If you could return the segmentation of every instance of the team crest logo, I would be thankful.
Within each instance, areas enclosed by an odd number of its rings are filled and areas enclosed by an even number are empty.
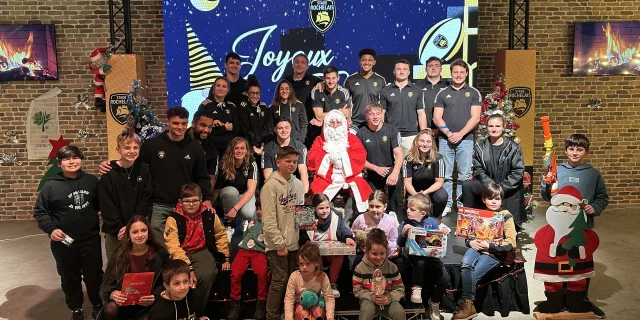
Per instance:
[[[336,104],[339,104],[340,103],[340,99],[339,98],[335,100]]]
[[[261,112],[260,114],[263,118],[264,116],[264,112]]]
[[[295,107],[292,107],[291,110],[291,112],[295,112],[296,111]]]
[[[470,97],[470,92],[466,92],[465,95],[465,97]]]
[[[254,116],[254,113],[250,113],[250,116]]]
[[[126,121],[129,114],[129,110],[127,105],[127,101],[129,98],[128,94],[119,93],[115,93],[110,95],[109,100],[109,110],[112,118],[120,125],[124,125]]]
[[[441,34],[439,34],[434,38],[433,43],[436,47],[440,49],[444,49],[448,48],[448,42],[447,38],[443,35]]]
[[[228,114],[230,114],[230,110],[228,109],[227,109],[224,111]]]
[[[85,202],[84,200],[84,196],[82,193],[78,192],[76,193],[74,193],[73,196],[74,205],[77,206],[83,206],[81,205]]]
[[[527,114],[531,107],[532,103],[532,92],[531,88],[527,87],[513,87],[509,89],[508,94],[509,100],[511,100],[513,105],[513,111],[518,118],[521,118]]]
[[[165,152],[163,151],[159,151],[158,153],[158,157],[161,159],[163,159],[165,155]]]
[[[244,107],[248,104],[246,102],[242,102],[241,105],[243,107]]]
[[[378,85],[378,83],[374,81],[373,84],[374,87],[377,87]]]
[[[312,24],[319,32],[323,33],[331,27],[335,21],[336,15],[336,11],[335,0],[310,0],[309,7],[309,17]]]
[[[137,179],[138,182],[142,182],[142,177],[140,176],[138,176]]]
[[[382,141],[386,143],[388,140],[387,136],[383,136],[382,139]]]
[[[305,83],[306,86],[309,86],[310,85],[310,81],[308,79]]]
[[[408,96],[411,97],[413,96],[413,92],[408,92]]]

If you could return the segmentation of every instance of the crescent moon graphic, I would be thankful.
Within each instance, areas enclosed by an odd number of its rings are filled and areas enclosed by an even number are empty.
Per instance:
[[[197,9],[201,11],[209,11],[213,10],[217,7],[220,2],[220,0],[190,0],[193,6]]]

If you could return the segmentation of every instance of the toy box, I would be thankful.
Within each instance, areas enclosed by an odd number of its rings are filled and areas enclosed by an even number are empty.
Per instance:
[[[442,230],[429,230],[422,228],[411,228],[408,233],[408,236],[406,246],[409,250],[409,255],[428,256],[440,258],[444,257],[446,255],[447,247],[447,234]]]
[[[295,213],[294,220],[297,227],[301,229],[311,229],[315,224],[316,219],[315,214],[315,209],[313,206],[301,205],[297,205],[295,208]]]
[[[504,224],[502,219],[491,217],[486,217],[476,214],[462,213],[466,211],[461,209],[458,214],[455,235],[467,239],[473,239],[486,240],[500,246],[502,243]]]
[[[319,245],[321,256],[347,255],[356,255],[356,247],[353,247],[341,242],[337,241],[322,241],[316,243]]]

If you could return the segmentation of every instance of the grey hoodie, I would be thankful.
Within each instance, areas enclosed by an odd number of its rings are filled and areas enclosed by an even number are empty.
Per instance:
[[[304,205],[304,194],[301,181],[292,175],[287,181],[277,170],[267,180],[261,192],[261,200],[265,251],[277,250],[286,248],[290,251],[298,250],[299,228],[295,226],[294,218],[295,212],[295,205]]]
[[[594,216],[598,216],[607,206],[609,202],[609,198],[604,181],[599,171],[586,163],[574,167],[566,162],[559,165],[557,170],[558,188],[570,185],[576,187],[584,200],[585,198],[595,211],[595,215],[587,215],[589,228],[594,228]],[[541,195],[544,200],[550,201],[550,191],[543,179],[541,186]]]

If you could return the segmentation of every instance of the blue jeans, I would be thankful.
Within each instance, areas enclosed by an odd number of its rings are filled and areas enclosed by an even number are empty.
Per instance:
[[[470,178],[471,173],[474,142],[473,140],[463,140],[457,145],[452,144],[443,138],[439,138],[439,152],[442,156],[445,163],[445,180],[443,186],[448,195],[447,203],[447,207],[452,207],[452,177],[454,162],[456,162],[458,175],[457,181],[456,196],[459,197],[462,193],[462,183]],[[462,206],[462,203],[457,202],[457,206]]]
[[[469,248],[466,252],[462,260],[461,274],[462,282],[462,300],[475,300],[476,287],[479,280],[492,269],[498,266],[500,262],[494,258],[486,254],[481,253],[471,248]]]

